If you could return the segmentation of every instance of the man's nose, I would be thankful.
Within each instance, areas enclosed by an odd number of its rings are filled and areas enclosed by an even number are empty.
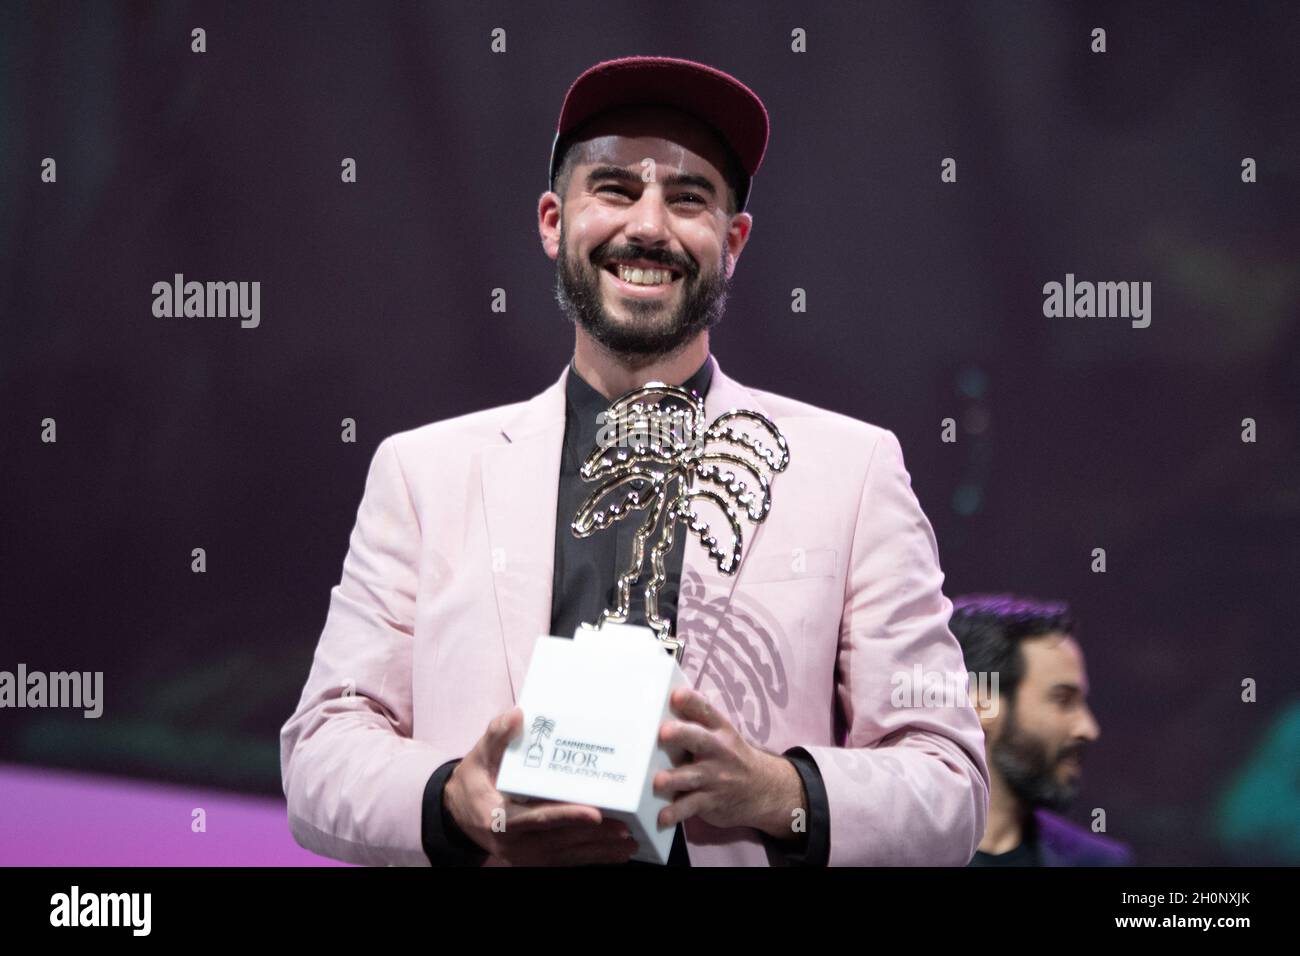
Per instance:
[[[667,215],[662,196],[662,190],[652,184],[647,184],[637,201],[630,207],[627,230],[629,240],[645,245],[657,245],[667,241]]]
[[[1095,742],[1100,737],[1100,727],[1095,717],[1090,709],[1085,705],[1083,709],[1081,725],[1076,730],[1076,736],[1091,742]]]

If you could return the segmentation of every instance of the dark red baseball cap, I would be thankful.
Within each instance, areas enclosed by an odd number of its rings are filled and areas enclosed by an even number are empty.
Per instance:
[[[668,105],[686,111],[713,128],[732,151],[739,164],[744,180],[737,198],[738,210],[745,210],[752,179],[764,157],[769,131],[768,114],[760,98],[737,78],[705,64],[678,58],[651,56],[636,56],[604,61],[586,70],[573,82],[564,99],[551,152],[548,181],[552,189],[565,136],[589,118],[617,106],[646,105]]]

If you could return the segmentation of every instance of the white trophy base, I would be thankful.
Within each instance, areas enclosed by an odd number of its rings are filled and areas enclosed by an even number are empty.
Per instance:
[[[503,756],[496,784],[498,790],[511,796],[577,803],[598,807],[604,817],[624,821],[640,846],[633,859],[662,864],[667,863],[676,827],[658,827],[657,816],[670,800],[653,794],[653,777],[685,756],[681,748],[662,746],[657,739],[662,722],[671,718],[670,696],[673,690],[688,683],[680,667],[648,627],[608,624],[599,630],[582,624],[572,640],[544,635],[537,639],[517,704],[524,712],[523,733],[510,744]]]

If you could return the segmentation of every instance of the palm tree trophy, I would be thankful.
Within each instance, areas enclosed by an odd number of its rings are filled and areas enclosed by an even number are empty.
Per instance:
[[[680,520],[698,537],[722,574],[734,575],[741,559],[743,538],[740,512],[756,523],[764,521],[771,506],[771,480],[789,464],[788,443],[772,421],[757,412],[731,409],[706,427],[705,402],[698,392],[653,381],[624,395],[609,407],[597,444],[580,469],[582,480],[599,482],[570,524],[573,534],[582,539],[639,511],[645,515],[635,534],[630,562],[618,579],[617,607],[603,609],[595,630],[607,623],[627,624],[631,586],[643,576],[647,541],[654,537],[649,555],[653,574],[645,586],[645,617],[656,638],[681,662],[685,642],[673,634],[673,622],[658,615],[658,592],[667,578],[662,557],[673,547],[675,527]],[[718,539],[696,508],[707,501],[718,507],[728,525],[730,547],[720,547]],[[757,435],[744,430],[747,425],[757,430]],[[776,449],[763,443],[769,437]]]

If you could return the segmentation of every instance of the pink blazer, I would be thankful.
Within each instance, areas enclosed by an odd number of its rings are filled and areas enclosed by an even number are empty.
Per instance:
[[[900,675],[966,676],[960,648],[947,626],[950,614],[933,531],[911,488],[898,441],[891,431],[737,382],[715,367],[706,403],[709,422],[732,407],[759,411],[774,420],[789,442],[790,464],[773,482],[771,513],[761,525],[744,521],[744,554],[736,576],[721,575],[693,535],[686,538],[677,623],[687,647],[683,668],[694,685],[752,742],[773,753],[803,745],[816,761],[829,795],[831,865],[965,865],[982,839],[987,813],[988,779],[980,720],[964,695],[927,703],[898,693]],[[536,637],[549,631],[559,463],[565,422],[566,367],[554,384],[532,399],[425,425],[384,439],[374,455],[341,573],[301,699],[281,731],[282,779],[293,836],[318,854],[362,864],[429,865],[421,844],[421,803],[426,781],[442,762],[465,755],[494,716],[514,706]],[[692,865],[770,865],[760,834],[751,828],[714,828],[696,817],[684,825]]]

